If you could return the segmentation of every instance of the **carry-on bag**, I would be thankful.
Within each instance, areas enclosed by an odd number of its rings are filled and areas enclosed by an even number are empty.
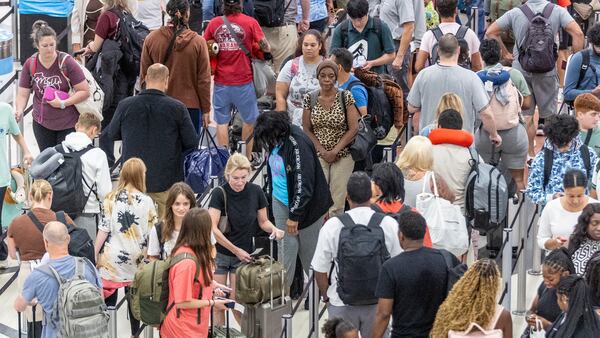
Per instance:
[[[282,263],[273,261],[273,240],[271,240],[270,247],[271,263],[273,267],[268,272],[269,289],[268,293],[269,297],[267,301],[261,303],[245,305],[245,309],[242,322],[242,333],[249,338],[266,338],[279,337],[283,328],[282,323],[282,316],[286,314],[291,314],[292,310],[292,303],[290,297],[286,296],[285,269],[276,269],[274,265]],[[274,294],[281,295],[277,298]]]
[[[224,178],[224,169],[229,157],[229,153],[227,149],[222,147],[218,147],[211,134],[207,129],[202,129],[199,142],[200,146],[199,149],[193,151],[186,156],[184,160],[184,181],[191,187],[193,191],[199,195],[203,194],[210,184],[210,180],[212,176],[217,176],[221,182]],[[207,138],[206,146],[202,145],[205,138]]]
[[[228,309],[229,310],[225,311],[226,325],[225,327],[214,327],[214,307],[211,307],[211,314],[210,312],[211,319],[211,323],[209,332],[208,337],[211,338],[246,338],[246,336],[236,329],[230,327],[230,321],[229,319],[230,315],[229,311],[233,309],[235,303],[232,299],[232,302],[227,305]]]

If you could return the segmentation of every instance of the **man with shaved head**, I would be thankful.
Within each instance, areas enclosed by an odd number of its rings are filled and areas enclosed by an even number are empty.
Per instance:
[[[56,329],[59,323],[50,320],[53,307],[56,302],[58,297],[59,283],[53,275],[46,272],[44,266],[40,266],[32,271],[24,283],[22,294],[18,296],[14,303],[14,308],[19,312],[23,312],[29,306],[37,305],[43,308],[45,320],[43,324],[42,338],[52,338],[57,337]],[[74,276],[76,268],[76,258],[69,255],[68,248],[70,237],[68,233],[67,228],[63,223],[56,221],[52,221],[47,223],[44,228],[43,235],[45,247],[49,257],[47,264],[52,268],[63,278],[67,280]],[[85,268],[84,273],[85,279],[97,287],[101,289],[101,282],[95,268],[89,260],[82,258],[85,262]]]
[[[114,140],[122,140],[122,158],[123,162],[132,157],[141,158],[145,163],[147,168],[146,179],[147,191],[158,207],[158,217],[163,218],[168,189],[175,183],[183,180],[183,153],[198,147],[198,138],[186,106],[181,102],[165,94],[169,81],[169,68],[156,62],[148,68],[145,79],[147,88],[138,95],[127,98],[121,101],[108,128],[109,136]]]

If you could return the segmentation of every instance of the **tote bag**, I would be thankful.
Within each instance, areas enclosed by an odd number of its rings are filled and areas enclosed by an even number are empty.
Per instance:
[[[438,191],[434,172],[428,172],[424,180],[422,192],[416,196],[416,208],[426,220],[430,233],[433,248],[444,249],[458,257],[463,254],[468,250],[469,242],[465,218],[462,214],[459,206],[451,204],[449,201],[440,197]],[[430,176],[434,187],[433,194],[426,192],[426,188],[429,183],[428,175]]]

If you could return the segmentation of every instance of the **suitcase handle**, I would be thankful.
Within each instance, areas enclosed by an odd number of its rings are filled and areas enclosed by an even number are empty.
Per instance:
[[[276,239],[273,234],[269,236],[270,250],[270,261],[271,265],[270,274],[270,301],[271,309],[275,308],[274,307],[273,290],[273,261],[274,263],[273,244]],[[281,272],[281,300],[279,306],[285,305],[285,265]],[[284,238],[281,241],[281,246],[282,252],[278,252],[278,257],[278,261],[282,261],[284,260],[279,258],[283,256],[284,252]]]

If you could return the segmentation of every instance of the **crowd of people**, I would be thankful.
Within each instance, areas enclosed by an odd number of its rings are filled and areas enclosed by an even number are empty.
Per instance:
[[[285,270],[285,289],[312,272],[330,320],[322,327],[326,337],[462,337],[476,330],[497,337],[513,337],[511,310],[500,306],[501,275],[494,256],[479,244],[487,236],[472,213],[473,188],[467,184],[481,163],[490,164],[517,193],[509,198],[528,198],[541,207],[537,243],[544,252],[543,278],[527,316],[525,335],[544,329],[547,337],[599,337],[600,331],[600,204],[598,194],[600,140],[599,23],[583,27],[568,8],[543,0],[530,0],[499,15],[480,36],[462,24],[458,0],[346,0],[286,0],[266,15],[256,1],[218,0],[76,0],[71,20],[72,55],[57,49],[59,36],[45,21],[35,21],[30,35],[37,52],[23,62],[14,108],[0,103],[0,130],[12,135],[23,151],[24,167],[35,161],[18,126],[32,97],[33,132],[40,152],[51,150],[78,161],[85,205],[80,212],[66,214],[56,207],[55,178],[35,178],[27,195],[29,210],[6,224],[8,255],[20,261],[16,310],[25,313],[31,337],[60,337],[68,323],[60,309],[65,281],[82,280],[103,299],[98,309],[117,305],[120,289],[131,296],[139,269],[161,261],[175,262],[165,272],[169,306],[161,315],[161,337],[208,337],[210,324],[220,327],[230,322],[225,315],[238,290],[237,268],[253,261],[261,240],[277,240],[277,255]],[[184,157],[196,149],[211,124],[216,124],[216,146],[228,148],[235,113],[241,117],[241,137],[247,144],[246,151],[232,153],[223,169],[221,185],[211,190],[205,209],[197,198],[203,194],[184,182]],[[465,216],[468,247],[458,253],[443,250],[450,239],[440,235],[440,225],[447,226],[448,209]],[[255,60],[267,61],[276,75],[264,93],[257,93]],[[89,72],[105,93],[101,112],[82,111],[81,104],[93,96]],[[74,228],[86,230],[93,257],[81,258],[73,253]],[[131,335],[137,335],[141,325],[133,297],[127,297]],[[2,149],[0,194],[10,186],[10,169]],[[364,74],[398,86],[396,99],[389,99],[387,87],[369,84]],[[384,129],[357,158],[356,146],[378,127]],[[266,169],[264,187],[249,180],[262,161]],[[140,46],[124,45],[122,35],[140,36]],[[84,331],[91,337],[106,335],[101,324]],[[235,308],[234,319],[241,324],[248,319]],[[390,147],[393,161],[384,161],[383,150]],[[573,55],[564,68],[561,59],[569,50]],[[431,199],[449,207],[433,210]],[[393,110],[401,106],[402,124]],[[506,39],[512,31],[514,50]],[[532,45],[548,44],[544,52]],[[111,178],[111,174],[120,162],[120,171]],[[120,151],[115,152],[115,141],[121,141]]]

